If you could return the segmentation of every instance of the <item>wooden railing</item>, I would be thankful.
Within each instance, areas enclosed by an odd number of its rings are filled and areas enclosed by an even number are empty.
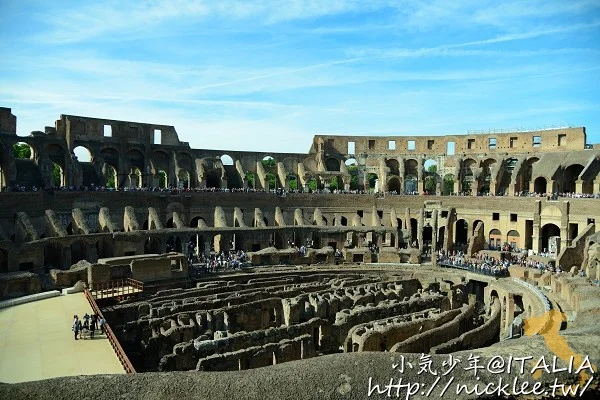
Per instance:
[[[105,320],[104,330],[109,341],[113,349],[125,371],[129,374],[136,373],[134,368],[120,344],[111,328],[109,323]],[[90,291],[86,287],[85,291],[85,295],[94,312],[98,314],[100,317],[104,318],[104,317],[100,309],[96,303]]]
[[[92,293],[95,299],[110,298],[128,295],[131,295],[142,292],[144,287],[144,283],[140,281],[130,278],[123,279],[94,283]]]

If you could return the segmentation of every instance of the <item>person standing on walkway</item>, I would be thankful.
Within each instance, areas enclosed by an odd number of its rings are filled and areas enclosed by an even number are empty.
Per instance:
[[[81,323],[77,315],[75,315],[73,324],[72,329],[74,333],[74,336],[75,340],[78,340],[78,336],[81,329]]]
[[[94,337],[95,331],[97,328],[97,321],[96,316],[94,313],[91,317],[90,330],[90,336],[92,340]]]
[[[100,317],[100,321],[99,323],[102,335],[103,334],[107,333],[105,331],[105,319],[102,317]]]

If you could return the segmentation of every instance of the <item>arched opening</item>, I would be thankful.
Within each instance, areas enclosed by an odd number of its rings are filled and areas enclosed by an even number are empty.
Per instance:
[[[65,181],[63,168],[58,164],[57,163],[53,163],[52,180],[52,186],[55,187],[60,187],[65,186]]]
[[[491,192],[495,194],[495,188],[491,188],[493,170],[496,164],[497,163],[495,159],[488,159],[483,162],[482,166],[482,170],[480,180],[480,185],[479,193],[486,195]]]
[[[287,176],[289,190],[297,190],[298,188],[298,181],[296,175],[292,174],[294,173],[289,173]]]
[[[520,235],[518,231],[514,230],[510,230],[507,234],[507,238],[506,242],[508,243],[512,251],[519,249],[520,247]]]
[[[529,187],[531,182],[533,171],[533,165],[540,159],[536,157],[532,157],[524,162],[519,172],[516,180],[517,184],[514,190],[518,192],[523,191],[529,191],[533,189]]]
[[[348,225],[347,220],[347,218],[343,216],[341,216],[340,221],[340,222],[342,226],[346,226]]]
[[[337,159],[332,157],[325,159],[325,167],[327,171],[340,171],[340,161]]]
[[[178,178],[177,187],[180,189],[189,189],[190,187],[190,174],[187,170],[181,169],[180,169],[178,173]]]
[[[390,170],[390,174],[392,175],[399,176],[400,174],[399,168],[399,164],[398,160],[394,159],[390,159],[386,160],[386,165]]]
[[[411,238],[411,242],[412,242],[414,247],[418,247],[418,224],[417,219],[411,217],[410,222]]]
[[[436,161],[432,159],[427,159],[424,164],[424,175],[425,179],[424,184],[424,189],[427,194],[435,194],[437,189],[437,184],[438,176],[437,172],[438,168],[438,165]]]
[[[248,171],[244,174],[246,175],[247,187],[250,188],[255,188],[255,176],[253,172],[249,171]]]
[[[550,223],[543,225],[541,232],[541,247],[543,252],[549,252],[557,255],[559,249],[558,248],[560,245],[560,229],[557,225]]]
[[[108,188],[113,188],[113,189],[117,187],[117,173],[116,168],[109,164],[105,164],[104,174],[105,176],[106,182],[105,186]]]
[[[572,164],[565,169],[563,175],[563,179],[562,192],[569,193],[576,193],[576,182],[579,178],[579,176],[583,170],[585,166],[578,164]]]
[[[455,226],[455,244],[458,245],[465,245],[467,244],[468,232],[468,223],[464,219],[460,219],[456,221]]]
[[[92,162],[92,155],[90,150],[84,146],[78,146],[73,149],[73,152],[76,156],[79,162],[81,163],[85,162],[90,163]]]
[[[398,177],[394,176],[388,181],[388,191],[398,193],[398,194],[401,193],[401,185],[400,180]]]
[[[488,241],[490,250],[500,250],[502,245],[502,234],[500,230],[496,229],[492,229],[489,233]]]
[[[443,181],[442,190],[442,195],[446,195],[444,196],[450,195],[454,193],[454,189],[455,177],[453,174],[446,174],[444,177]]]
[[[271,172],[267,172],[265,176],[266,178],[266,186],[268,186],[264,189],[272,190],[276,189],[277,178],[275,174]]]
[[[428,223],[427,225],[423,227],[423,247],[426,249],[430,249],[432,245],[433,233],[433,229]]]
[[[445,231],[446,228],[443,226],[438,229],[438,233],[436,247],[436,251],[441,249],[444,247]]]
[[[265,156],[262,161],[263,168],[267,169],[265,170],[271,169],[275,167],[277,163],[275,159],[271,156]]]
[[[418,192],[418,185],[417,181],[418,177],[418,161],[414,159],[409,159],[404,162],[405,174],[404,179],[405,190],[406,194]]]
[[[474,175],[474,169],[476,168],[477,162],[472,159],[465,159],[463,163],[461,171],[463,178],[462,180],[461,191],[466,194],[471,194],[473,189]]]
[[[168,184],[168,177],[166,171],[162,170],[159,170],[157,174],[158,176],[158,182],[159,188],[166,188]]]
[[[350,190],[357,190],[360,188],[359,185],[359,167],[357,162],[355,158],[351,158],[347,160],[346,159],[345,163],[347,167],[347,170],[350,175]]]
[[[32,148],[29,144],[22,142],[18,142],[13,145],[13,157],[16,159],[29,159],[33,160],[34,158],[34,152]]]
[[[194,217],[190,222],[190,227],[193,228],[199,228],[206,227],[207,225],[205,220],[201,217]]]
[[[224,154],[220,156],[221,163],[224,165],[234,165],[234,161],[232,157],[227,154]]]
[[[369,173],[367,176],[368,184],[368,190],[371,192],[375,192],[379,191],[379,179],[377,174],[373,173]]]
[[[206,175],[206,187],[209,188],[219,188],[220,186],[220,178],[215,169],[208,171]]]
[[[131,171],[130,178],[131,187],[137,188],[141,188],[142,186],[142,175],[141,170],[137,167],[133,167]]]
[[[537,193],[547,193],[547,182],[545,178],[543,177],[539,177],[535,179],[534,184],[534,192]]]
[[[101,182],[98,176],[96,169],[92,163],[93,159],[93,155],[89,149],[83,146],[76,146],[73,151],[81,168],[82,178],[82,184],[86,186],[97,185],[95,186],[100,186]]]
[[[308,188],[311,192],[316,190],[317,188],[317,181],[315,177],[311,177],[307,183]]]

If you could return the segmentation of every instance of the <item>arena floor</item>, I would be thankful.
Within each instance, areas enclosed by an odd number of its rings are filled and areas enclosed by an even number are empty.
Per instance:
[[[83,293],[76,293],[33,302],[6,308],[0,310],[0,382],[11,383],[24,382],[58,377],[97,374],[121,374],[125,373],[106,336],[97,333],[94,340],[75,340],[71,327],[74,314],[81,318],[86,312],[91,314],[91,308]]]

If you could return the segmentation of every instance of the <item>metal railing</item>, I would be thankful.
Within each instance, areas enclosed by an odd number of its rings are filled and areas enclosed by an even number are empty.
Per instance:
[[[125,371],[129,374],[136,373],[136,372],[125,352],[118,341],[108,322],[107,322],[102,313],[90,291],[86,287],[85,291],[85,295],[93,311],[98,314],[101,318],[105,319],[104,330],[109,341],[114,351]]]
[[[91,293],[95,299],[111,298],[134,294],[142,292],[144,287],[144,283],[140,281],[130,278],[126,278],[124,279],[94,283]]]

